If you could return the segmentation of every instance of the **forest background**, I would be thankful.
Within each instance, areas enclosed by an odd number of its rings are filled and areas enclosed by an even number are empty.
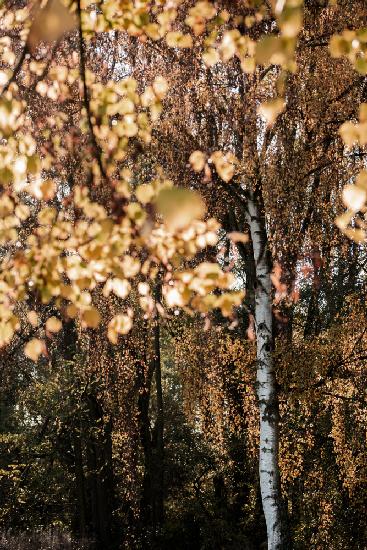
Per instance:
[[[365,166],[367,135],[367,13],[364,1],[290,0],[191,1],[187,0],[4,0],[0,7],[0,356],[0,548],[11,550],[40,548],[131,549],[363,549],[367,547],[366,368],[366,231],[367,173]]]

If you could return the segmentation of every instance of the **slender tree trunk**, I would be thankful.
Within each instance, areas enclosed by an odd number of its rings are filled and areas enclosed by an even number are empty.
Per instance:
[[[160,332],[159,316],[157,311],[154,328],[154,353],[155,375],[157,409],[157,413],[155,426],[156,438],[156,492],[155,515],[155,524],[158,526],[162,525],[164,517],[164,444],[164,415],[163,396],[161,374]],[[157,285],[155,298],[157,302],[160,301],[160,285]]]
[[[78,534],[83,539],[86,535],[86,506],[85,483],[85,479],[83,467],[83,458],[80,434],[80,420],[77,416],[77,425],[73,431],[73,440],[75,460],[74,468],[75,470],[75,480],[77,500],[77,505],[76,516],[78,524]]]
[[[152,338],[153,352],[147,374],[144,373],[144,364],[140,365],[139,376],[139,384],[140,388],[138,401],[140,437],[144,455],[144,475],[142,497],[140,505],[140,516],[143,527],[146,532],[146,536],[143,541],[144,548],[152,545],[151,537],[155,537],[164,520],[164,407],[161,375],[160,328],[158,312],[156,312],[154,321]],[[149,409],[151,397],[153,375],[155,380],[156,416],[153,431],[150,427],[150,414]],[[156,303],[161,300],[161,286],[159,282],[154,292]]]
[[[149,410],[151,386],[154,366],[153,361],[149,366],[147,374],[144,373],[145,363],[139,364],[139,395],[138,399],[139,421],[140,439],[144,455],[144,473],[142,493],[140,505],[140,519],[142,523],[142,527],[146,535],[151,522],[153,497],[152,494],[152,443]]]
[[[87,448],[88,454],[88,475],[90,482],[90,493],[94,533],[96,537],[97,550],[112,549],[113,545],[112,520],[113,498],[112,446],[112,423],[110,419],[106,422],[104,419],[104,412],[101,405],[94,394],[91,391],[87,396],[91,426],[90,435]]]
[[[272,309],[271,265],[269,255],[264,216],[259,203],[254,193],[250,192],[248,196],[247,215],[253,246],[256,271],[255,310],[255,316],[257,347],[257,387],[260,415],[260,450],[259,463],[260,485],[263,507],[267,528],[268,550],[278,550],[282,548],[281,501],[278,456],[279,437],[278,432],[279,416],[273,358]]]

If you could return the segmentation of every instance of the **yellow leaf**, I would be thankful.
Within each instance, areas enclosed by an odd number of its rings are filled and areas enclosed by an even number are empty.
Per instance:
[[[123,115],[130,114],[134,113],[135,109],[135,105],[133,101],[127,97],[123,97],[118,103],[118,110],[119,114]]]
[[[10,321],[11,322],[1,322],[0,325],[0,347],[2,347],[10,343],[13,337],[14,333],[14,331],[18,329],[19,327]]]
[[[193,44],[192,38],[190,35],[175,31],[172,31],[167,33],[166,38],[167,45],[170,47],[179,48],[191,48]]]
[[[359,119],[361,123],[363,123],[367,122],[367,103],[361,103],[359,107]]]
[[[192,168],[195,172],[200,172],[204,169],[206,162],[206,157],[204,153],[200,151],[194,151],[190,156],[189,161]]]
[[[15,211],[15,215],[22,221],[26,220],[29,216],[30,214],[30,210],[28,206],[24,204],[20,204],[16,206]]]
[[[275,121],[279,114],[283,112],[285,108],[285,103],[283,98],[278,98],[273,100],[265,102],[261,104],[258,110],[259,114],[264,117],[269,125],[272,125]]]
[[[126,209],[127,214],[130,219],[134,221],[137,225],[142,225],[142,224],[146,218],[146,213],[142,208],[140,204],[136,203],[129,203]]]
[[[344,187],[342,195],[343,201],[344,203],[351,211],[356,212],[360,211],[365,205],[367,197],[367,192],[362,188],[353,184],[349,184]]]
[[[339,129],[339,133],[347,147],[351,147],[356,143],[358,143],[359,138],[359,134],[357,125],[351,121],[347,121],[341,125]]]
[[[367,123],[365,122],[361,122],[361,123],[357,125],[358,131],[358,140],[360,145],[366,145],[367,143]]]
[[[52,333],[56,333],[60,331],[62,327],[62,324],[60,320],[54,316],[53,316],[46,320],[46,329],[47,331]]]
[[[283,36],[292,38],[297,36],[301,30],[303,21],[303,10],[299,7],[286,6],[279,18],[278,22]],[[287,3],[290,4],[290,2]]]
[[[117,344],[118,340],[118,336],[121,334],[127,334],[131,330],[132,326],[132,319],[130,315],[125,314],[121,314],[112,318],[108,325],[108,330],[107,334],[109,339],[112,344]]]
[[[57,40],[65,33],[76,27],[76,18],[65,6],[61,0],[49,0],[45,7],[39,11],[32,25],[28,38],[28,44],[31,49],[36,48],[40,41],[50,42]]]
[[[329,50],[332,57],[337,58],[348,53],[348,49],[349,49],[347,41],[341,36],[339,35],[333,35],[330,40],[329,45]]]
[[[47,83],[43,81],[39,81],[36,86],[36,90],[41,96],[45,97],[47,93],[48,89],[48,87]]]
[[[218,297],[214,304],[215,307],[220,308],[223,316],[228,317],[233,314],[233,308],[241,305],[244,296],[244,292],[233,292],[231,293],[224,293]]]
[[[25,345],[24,352],[27,357],[33,361],[36,362],[41,354],[45,354],[46,348],[45,349],[45,344],[43,340],[36,338],[34,338],[31,340]]]
[[[244,72],[248,74],[252,74],[255,70],[256,69],[256,65],[255,58],[251,57],[245,57],[241,62],[241,67]]]
[[[203,54],[202,58],[204,62],[207,67],[211,67],[218,63],[220,60],[220,56],[218,51],[214,48],[210,48]]]
[[[156,203],[158,213],[162,216],[169,229],[173,231],[182,229],[190,224],[193,220],[202,218],[206,211],[205,205],[203,200],[199,194],[191,190],[179,188],[174,188],[170,189],[162,189],[158,195]]]
[[[346,229],[353,216],[353,212],[349,211],[346,211],[341,215],[336,218],[335,223],[343,233]]]
[[[238,164],[238,160],[231,152],[225,153],[221,151],[215,151],[210,158],[214,164],[220,178],[224,181],[228,183],[233,177],[235,173],[236,165]]]
[[[57,188],[56,183],[52,180],[44,180],[40,185],[40,192],[43,200],[47,201],[53,199],[56,193]]]
[[[249,237],[248,234],[243,233],[239,232],[230,232],[232,233],[228,233],[228,237],[234,242],[236,243],[237,242],[246,243],[249,241]]]
[[[125,277],[130,278],[134,277],[139,273],[141,265],[138,259],[134,258],[133,257],[125,254],[121,262],[121,266]]]
[[[100,314],[96,308],[94,307],[90,307],[92,308],[86,310],[82,312],[82,324],[90,328],[97,328],[101,320],[101,318]]]
[[[138,290],[139,294],[143,296],[147,296],[149,294],[150,290],[149,284],[144,282],[140,282],[138,285]]]
[[[78,311],[75,305],[73,304],[68,304],[67,309],[66,307],[66,312],[68,317],[73,319],[77,317]]]
[[[54,221],[56,217],[57,213],[55,209],[56,208],[48,207],[50,208],[45,208],[40,211],[37,218],[38,218],[38,222],[42,225],[51,225]]]
[[[34,327],[38,326],[39,322],[39,320],[38,316],[36,312],[32,310],[27,313],[27,318],[30,324]]]
[[[142,204],[146,204],[149,203],[154,196],[155,193],[153,188],[152,185],[148,184],[140,184],[136,189],[135,193],[137,198]]]
[[[198,16],[208,20],[212,19],[216,14],[216,10],[217,11],[215,7],[212,3],[207,0],[199,0],[201,1],[197,1],[195,5],[189,10],[189,14],[193,16]]]
[[[170,308],[177,307],[182,307],[184,304],[183,295],[179,292],[178,288],[167,285],[163,289],[163,294],[168,307]]]
[[[256,62],[261,65],[267,65],[273,62],[278,61],[273,57],[281,51],[281,38],[274,36],[264,36],[257,43],[255,52]]]
[[[130,283],[126,280],[116,278],[112,280],[111,284],[111,288],[114,293],[114,294],[123,299],[127,297],[130,291],[131,287]]]
[[[240,33],[237,29],[233,29],[235,30],[228,31],[224,33],[220,46],[220,50],[222,57],[225,62],[229,61],[236,53],[237,49],[237,42],[241,37]]]
[[[165,96],[168,90],[168,84],[167,80],[163,77],[161,76],[157,76],[154,81],[152,86],[155,94],[159,99],[163,99]]]

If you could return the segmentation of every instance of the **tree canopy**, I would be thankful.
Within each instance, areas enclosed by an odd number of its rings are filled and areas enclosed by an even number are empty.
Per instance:
[[[1,373],[0,424],[1,547],[8,548],[152,548],[244,549],[363,548],[367,540],[364,518],[367,495],[365,362],[367,349],[365,300],[367,183],[367,25],[364,1],[328,0],[3,0],[0,7],[0,332]]]

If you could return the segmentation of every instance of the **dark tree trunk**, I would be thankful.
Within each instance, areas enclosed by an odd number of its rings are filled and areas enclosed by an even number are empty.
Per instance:
[[[157,528],[162,525],[164,518],[164,410],[161,371],[160,333],[159,317],[157,312],[154,327],[154,363],[157,407],[157,412],[155,426],[155,439],[156,443],[155,452],[155,506],[154,523]],[[156,287],[156,302],[160,301],[160,286]]]
[[[102,407],[95,395],[89,393],[87,397],[91,422],[91,426],[87,446],[87,451],[89,486],[89,493],[93,526],[92,527],[98,546],[101,550],[107,548],[113,548],[112,510],[113,512],[113,481],[112,458],[112,423],[110,419],[105,423]]]
[[[145,534],[143,545],[148,544],[150,547],[150,537],[149,532],[152,521],[153,491],[152,484],[152,441],[149,410],[150,404],[152,377],[154,373],[154,362],[152,361],[148,364],[147,373],[145,370],[147,366],[145,362],[138,365],[138,378],[139,387],[138,408],[139,414],[138,418],[139,422],[140,440],[144,457],[144,472],[142,494],[140,504],[140,521],[142,526],[142,530]]]
[[[80,425],[74,428],[73,433],[74,458],[75,478],[77,502],[76,518],[77,522],[78,537],[85,538],[87,533],[87,527],[86,523],[87,519],[85,487],[85,479],[83,465],[83,457],[81,440],[80,435]]]

